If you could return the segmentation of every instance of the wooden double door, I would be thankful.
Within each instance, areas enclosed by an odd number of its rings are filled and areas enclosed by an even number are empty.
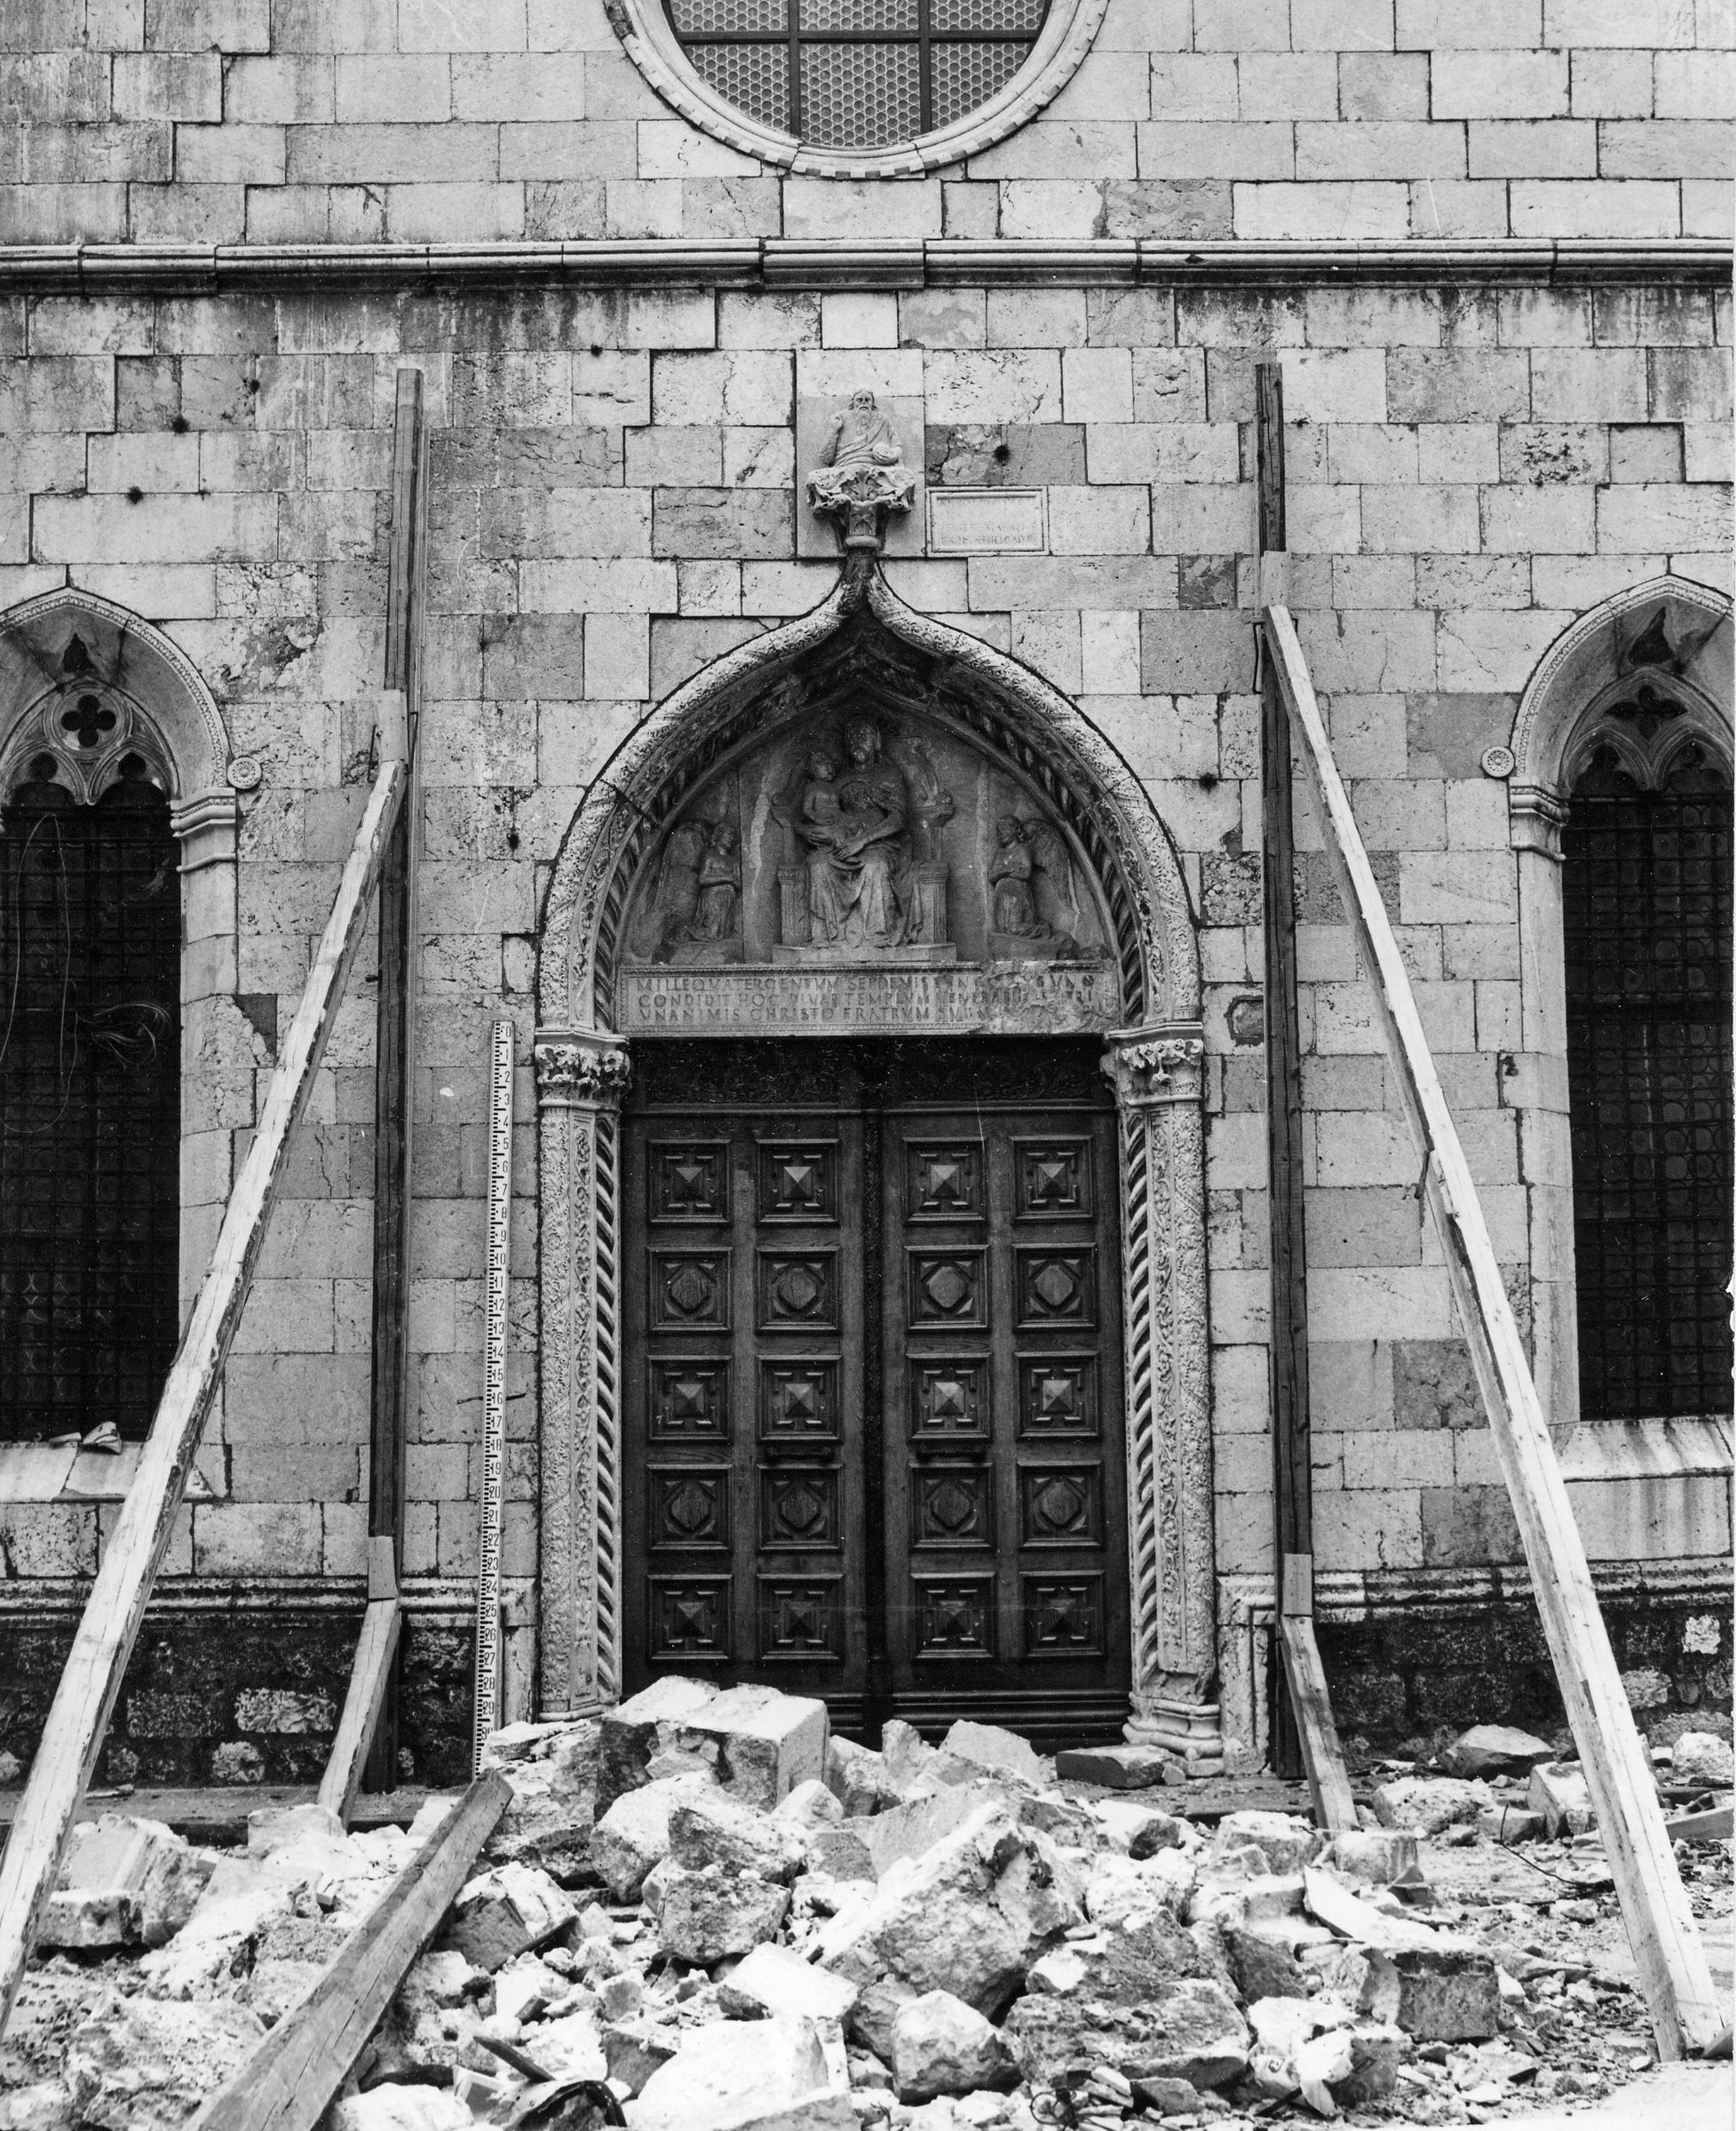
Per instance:
[[[827,1699],[839,1728],[872,1736],[888,1714],[939,1727],[963,1715],[1012,1725],[1050,1745],[1118,1736],[1128,1709],[1129,1649],[1114,1113],[1094,1040],[671,1042],[636,1048],[636,1084],[623,1119],[625,1588],[630,1686],[669,1672],[765,1682]]]

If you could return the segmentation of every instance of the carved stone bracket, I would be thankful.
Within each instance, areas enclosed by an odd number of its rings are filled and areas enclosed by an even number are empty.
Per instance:
[[[883,546],[887,517],[907,515],[915,505],[915,473],[901,463],[884,465],[855,463],[819,468],[808,474],[807,493],[813,509],[836,522],[844,549],[878,552]]]
[[[545,1713],[591,1709],[619,1697],[622,1614],[620,1477],[618,1113],[631,1065],[623,1040],[605,1030],[539,1030],[533,1046],[539,1111],[542,1226],[540,1258],[543,1332],[541,1387],[541,1705]]]
[[[1202,1035],[1196,1024],[1114,1031],[1103,1066],[1117,1094],[1122,1141],[1130,1561],[1132,1605],[1133,1712],[1125,1730],[1130,1741],[1169,1749],[1194,1773],[1208,1773],[1221,1764],[1216,1676],[1212,1472],[1204,1215]]]

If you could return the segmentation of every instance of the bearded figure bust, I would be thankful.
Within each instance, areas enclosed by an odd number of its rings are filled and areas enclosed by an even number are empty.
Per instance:
[[[820,456],[822,463],[807,475],[808,498],[814,510],[839,519],[845,547],[879,548],[886,514],[907,514],[915,503],[916,474],[903,463],[901,448],[890,420],[870,390],[861,389],[853,393],[846,408],[833,422]]]

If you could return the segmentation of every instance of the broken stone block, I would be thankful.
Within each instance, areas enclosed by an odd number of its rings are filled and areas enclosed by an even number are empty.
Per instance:
[[[55,1892],[49,1899],[36,1941],[44,1950],[111,1951],[139,1943],[140,1935],[135,1896],[126,1888],[112,1887]]]
[[[446,1931],[446,1942],[478,1968],[492,1973],[523,1953],[535,1950],[567,1929],[578,1914],[575,1903],[548,1874],[534,1867],[509,1863],[494,1868],[467,1883],[459,1894]]]
[[[486,1855],[490,1862],[518,1862],[542,1868],[564,1883],[577,1880],[590,1866],[594,1796],[591,1783],[574,1780],[553,1757],[538,1757],[512,1762],[503,1769],[513,1794],[488,1842]],[[548,1733],[553,1727],[526,1725],[525,1729]],[[558,1731],[551,1744],[559,1744],[561,1735]]]
[[[852,1830],[868,1848],[875,1878],[881,1878],[900,1860],[918,1858],[982,1810],[1010,1810],[1007,1794],[990,1786],[958,1785],[912,1798],[858,1824]]]
[[[1027,1990],[1040,1995],[1066,1995],[1082,1988],[1089,1973],[1083,1957],[1072,1945],[1063,1945],[1039,1958],[1027,1971],[1026,1980]]]
[[[729,1956],[743,1954],[774,1936],[789,1908],[789,1889],[751,1873],[733,1871],[718,1863],[691,1870],[671,1860],[659,1870],[658,1937],[664,1952],[694,1965],[708,1967]]]
[[[1563,1834],[1576,1834],[1592,1832],[1596,1826],[1596,1814],[1583,1774],[1577,1763],[1545,1763],[1532,1770],[1527,1801],[1530,1810],[1541,1815],[1548,1837],[1558,1840]]]
[[[1726,1789],[1736,1783],[1736,1760],[1730,1742],[1707,1732],[1684,1732],[1676,1740],[1673,1751],[1672,1775],[1675,1783]]]
[[[606,2024],[601,2037],[607,2078],[625,2087],[632,2095],[638,2095],[654,2073],[674,2056],[683,2031],[646,2019]]]
[[[1389,1955],[1371,1948],[1336,1945],[1329,1948],[1308,1950],[1302,1958],[1304,1969],[1318,1978],[1321,1992],[1351,2006],[1376,2023],[1390,2025],[1395,2023],[1401,1994],[1397,1972]]]
[[[649,1769],[653,1757],[673,1746],[678,1729],[717,1697],[718,1690],[711,1683],[671,1676],[658,1680],[606,1715],[601,1721],[597,1751],[596,1810],[600,1818],[621,1795],[650,1780]]]
[[[1197,1871],[1190,1857],[1178,1850],[1159,1851],[1147,1859],[1136,1860],[1114,1851],[1102,1853],[1093,1860],[1084,1897],[1086,1912],[1092,1921],[1109,1926],[1130,1918],[1164,1912],[1179,1916],[1194,1888]]]
[[[1320,1860],[1355,1884],[1385,1886],[1419,1867],[1418,1841],[1415,1834],[1402,1828],[1380,1828],[1370,1830],[1343,1831],[1333,1836]]]
[[[1478,1833],[1487,1840],[1506,1846],[1537,1841],[1546,1834],[1546,1825],[1542,1816],[1528,1809],[1507,1805],[1498,1805],[1478,1813],[1477,1824]]]
[[[828,1739],[823,1779],[848,1817],[870,1816],[897,1800],[890,1785],[883,1755],[853,1741],[833,1735]]]
[[[858,1987],[844,1977],[813,1965],[790,1948],[768,1943],[756,1945],[719,1986],[719,2001],[726,2011],[738,2017],[757,2017],[761,2015],[800,2016],[820,2022],[844,2020],[859,2000]]]
[[[341,1818],[329,1809],[313,1802],[291,1806],[276,1806],[256,1810],[248,1815],[248,1854],[256,1857],[266,1857],[286,1849],[299,1848],[310,1842],[345,1844],[348,1835]]]
[[[680,1866],[694,1871],[716,1863],[733,1871],[753,1873],[765,1880],[787,1883],[804,1867],[805,1848],[798,1830],[720,1791],[694,1788],[674,1800],[668,1813],[669,1855]]]
[[[1098,1802],[1092,1810],[1092,1818],[1112,1846],[1140,1862],[1161,1850],[1187,1847],[1193,1839],[1188,1825],[1166,1812],[1119,1799]]]
[[[65,2074],[79,2122],[95,2131],[177,2131],[199,2103],[242,2064],[267,2031],[254,2012],[233,2001],[193,2004],[109,1992],[98,2001],[67,2044]]]
[[[1346,2030],[1352,2056],[1350,2073],[1332,2084],[1333,2097],[1344,2108],[1368,2108],[1390,2095],[1397,2085],[1398,2067],[1410,2054],[1410,2039],[1397,2025],[1361,2024]]]
[[[59,1889],[51,1899],[37,1942],[44,1948],[113,1949],[129,1944],[163,1945],[186,1923],[209,1881],[216,1861],[211,1854],[194,1850],[163,1823],[112,1814],[76,1826],[61,1874]]]
[[[139,1961],[139,1973],[147,1988],[161,1998],[178,2000],[213,1998],[232,1993],[251,1966],[254,1946],[270,1925],[290,1915],[293,1897],[305,1882],[273,1868],[275,1861],[231,1853],[219,1860],[185,1925],[167,1943],[147,1953]]]
[[[810,1778],[797,1786],[777,1806],[774,1816],[781,1824],[808,1832],[817,1828],[838,1826],[845,1817],[843,1805],[823,1780]]]
[[[1056,1756],[1055,1768],[1058,1779],[1080,1781],[1120,1790],[1151,1788],[1164,1782],[1164,1770],[1172,1758],[1158,1749],[1129,1745],[1066,1750]]]
[[[1068,1856],[1039,1833],[1017,1827],[1004,1810],[986,1806],[918,1859],[901,1858],[882,1878],[874,1897],[860,1911],[834,1920],[821,1937],[822,1961],[864,1983],[889,1971],[919,1990],[948,1989],[987,2016],[1000,2011],[1030,1965],[1067,1927],[1082,1921],[1081,1887]]]
[[[0,2131],[74,2131],[73,2103],[69,2091],[59,2081],[36,2083],[0,2095]]]
[[[1011,2052],[1000,2033],[981,2014],[946,1991],[932,1991],[920,1995],[900,2008],[894,2021],[892,2063],[900,2101],[917,2103],[941,2095],[959,2095],[1016,2084],[1017,2073]]]
[[[1025,1739],[1011,1731],[996,1726],[961,1720],[955,1722],[941,1742],[939,1752],[993,1776],[1003,1776],[1039,1789],[1051,1780],[1050,1768]]]
[[[535,2041],[529,2045],[537,2062],[560,2075],[603,2080],[608,2075],[600,2024],[595,2011],[580,2008],[560,2016],[536,2022],[529,2032]]]
[[[716,1743],[717,1780],[736,1797],[765,1811],[774,1808],[799,1782],[824,1777],[828,1724],[826,1705],[820,1699],[786,1695],[773,1687],[738,1686],[717,1695],[681,1728],[678,1745],[693,1736]]]
[[[524,1953],[505,1964],[495,1975],[495,2009],[503,2015],[520,2021],[564,1995],[567,1986],[566,1979],[532,1953]]]
[[[1439,1757],[1449,1775],[1464,1779],[1509,1773],[1527,1774],[1534,1766],[1550,1758],[1553,1751],[1549,1743],[1514,1727],[1491,1724],[1473,1727],[1451,1743]]]
[[[1500,1995],[1494,1961],[1481,1948],[1443,1941],[1439,1945],[1398,1948],[1389,1953],[1399,1979],[1399,2001],[1393,2022],[1407,2034],[1418,2041],[1481,2040],[1498,2033]]]
[[[625,1792],[605,1812],[593,1828],[591,1842],[591,1865],[619,1901],[637,1898],[649,1873],[669,1856],[671,1839],[670,1819],[674,1807],[709,1787],[710,1778],[702,1773],[659,1779]]]
[[[890,2066],[892,2052],[892,2040],[898,2011],[919,1994],[910,1984],[892,1977],[867,1984],[860,1991],[845,2021],[846,2038],[871,2053],[883,2063]]]
[[[931,1770],[937,1758],[936,1750],[923,1740],[916,1728],[900,1719],[891,1719],[883,1726],[881,1755],[885,1777],[894,1801],[909,1797],[913,1786]]]
[[[1234,1977],[1245,2000],[1282,1997],[1300,1998],[1307,1994],[1304,1973],[1281,1929],[1225,1921],[1224,1934]]]
[[[787,2017],[753,2023],[749,2047],[743,2047],[748,2031],[734,2022],[684,2031],[675,2055],[647,2079],[634,2107],[634,2131],[718,2131],[718,2127],[754,2121],[828,2088],[827,2064],[817,2028],[807,2019]]]
[[[1279,1875],[1296,1873],[1312,1861],[1325,1843],[1322,1834],[1304,1820],[1280,1812],[1248,1810],[1228,1813],[1221,1820],[1211,1847],[1213,1855],[1221,1855],[1245,1843],[1259,1848],[1270,1873]]]
[[[854,1829],[842,1827],[815,1829],[808,1834],[805,1847],[807,1870],[837,1882],[863,1881],[871,1884],[877,1877],[869,1847]]]
[[[1219,2087],[1240,2075],[1248,2065],[1250,2038],[1248,2026],[1224,1987],[1210,1980],[1189,1978],[1168,1983],[1146,2000],[1135,2006],[1106,2008],[1085,1997],[1024,1997],[1012,2007],[1003,2030],[1027,2080],[1051,2084],[1074,2069],[1106,2065],[1130,2080],[1173,2077],[1201,2088]]]
[[[1474,1821],[1479,1811],[1495,1802],[1486,1784],[1453,1778],[1399,1777],[1375,1788],[1370,1800],[1375,1818],[1382,1825],[1423,1835],[1436,1835],[1448,1826]]]
[[[475,2120],[469,2107],[449,2090],[419,2084],[400,2085],[388,2083],[342,2099],[334,2105],[331,2117],[332,2131],[473,2131]]]
[[[1131,2083],[1135,2098],[1145,2110],[1161,2118],[1176,2116],[1193,2116],[1200,2112],[1201,2097],[1199,2090],[1185,2080],[1160,2077],[1149,2079],[1134,2080]]]

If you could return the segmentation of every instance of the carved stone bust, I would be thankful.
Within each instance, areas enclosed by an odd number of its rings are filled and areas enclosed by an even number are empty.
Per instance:
[[[807,474],[807,494],[813,508],[838,520],[846,547],[879,547],[886,514],[908,514],[915,503],[916,474],[903,462],[901,448],[891,422],[869,390],[859,389],[833,423],[821,452],[821,463]]]

